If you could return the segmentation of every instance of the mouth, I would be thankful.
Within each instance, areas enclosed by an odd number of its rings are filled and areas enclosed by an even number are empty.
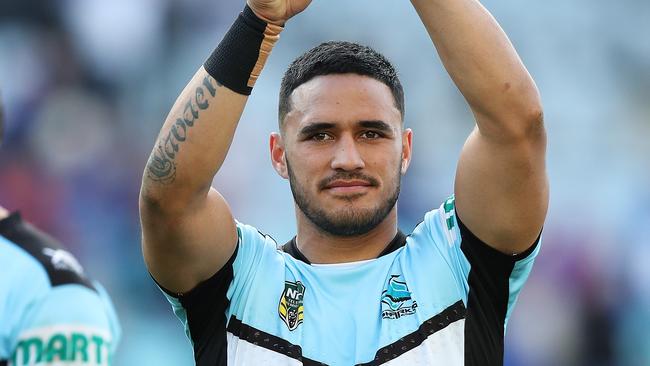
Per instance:
[[[333,193],[346,194],[354,194],[363,193],[369,190],[374,185],[370,182],[365,180],[336,180],[328,183],[324,188],[325,190]]]

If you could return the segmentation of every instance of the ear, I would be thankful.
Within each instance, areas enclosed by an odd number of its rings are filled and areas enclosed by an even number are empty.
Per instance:
[[[413,134],[412,130],[407,128],[403,131],[402,136],[402,153],[401,170],[401,174],[404,175],[408,169],[411,160],[412,154],[412,138]]]
[[[276,132],[270,134],[270,149],[271,161],[274,168],[279,175],[285,179],[288,179],[287,167],[285,155],[285,148],[284,143],[280,134]]]

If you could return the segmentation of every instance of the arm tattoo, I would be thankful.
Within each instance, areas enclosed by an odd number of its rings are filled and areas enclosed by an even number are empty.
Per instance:
[[[194,97],[188,100],[183,110],[182,116],[176,119],[175,123],[171,127],[166,135],[158,140],[157,144],[149,158],[146,169],[147,177],[151,180],[165,184],[173,182],[176,175],[176,164],[175,159],[179,151],[181,144],[187,140],[188,135],[188,131],[198,120],[200,111],[207,109],[209,105],[208,99],[215,97],[217,91],[216,88],[221,85],[208,75],[203,80],[202,84],[196,88]]]

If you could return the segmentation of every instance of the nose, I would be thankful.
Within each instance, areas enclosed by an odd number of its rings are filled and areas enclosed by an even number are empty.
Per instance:
[[[354,170],[363,169],[365,165],[364,161],[358,149],[355,139],[351,136],[344,136],[340,137],[335,147],[334,155],[331,164],[332,169],[337,170],[353,171]]]

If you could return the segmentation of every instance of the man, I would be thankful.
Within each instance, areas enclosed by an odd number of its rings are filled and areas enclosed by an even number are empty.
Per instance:
[[[309,5],[310,0],[251,0],[218,47],[182,92],[165,123],[145,169],[140,198],[144,256],[151,273],[166,294],[192,342],[197,365],[380,365],[500,365],[503,361],[503,337],[508,316],[539,249],[539,238],[547,208],[548,190],[545,169],[545,134],[538,91],[503,31],[477,0],[411,0],[449,73],[471,106],[477,125],[464,146],[458,166],[454,195],[426,216],[408,237],[398,231],[396,205],[401,175],[406,173],[411,157],[412,131],[403,127],[404,104],[402,87],[390,62],[368,47],[344,42],[327,42],[307,52],[290,65],[281,85],[279,113],[280,132],[270,136],[271,161],[278,174],[290,182],[296,208],[297,236],[282,247],[253,228],[234,220],[225,200],[210,184],[225,157],[246,100],[286,22]]]
[[[81,265],[60,243],[23,220],[18,212],[11,213],[0,205],[0,366],[39,365],[109,365],[120,335],[120,329],[114,309],[106,292],[100,284],[87,278]],[[0,104],[0,142],[2,137],[3,127],[2,109]]]

